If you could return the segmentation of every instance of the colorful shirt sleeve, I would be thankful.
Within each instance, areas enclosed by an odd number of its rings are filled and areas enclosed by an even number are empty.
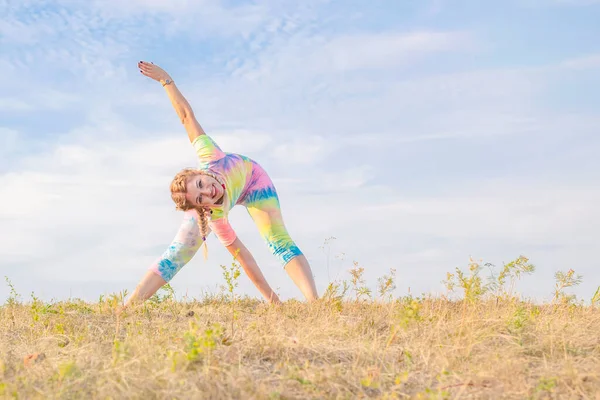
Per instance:
[[[185,265],[192,259],[203,242],[200,236],[200,230],[198,226],[198,213],[194,210],[189,210],[184,213],[184,218],[176,235],[171,244],[158,260],[149,269],[162,277],[165,281],[169,282],[181,269]]]
[[[215,220],[209,221],[209,227],[211,231],[215,233],[216,236],[219,240],[224,246],[228,246],[232,244],[236,240],[237,236],[235,232],[229,223],[226,218],[220,218]]]
[[[214,141],[210,136],[204,134],[197,137],[192,143],[197,155],[202,162],[211,162],[219,160],[226,156],[225,154]]]

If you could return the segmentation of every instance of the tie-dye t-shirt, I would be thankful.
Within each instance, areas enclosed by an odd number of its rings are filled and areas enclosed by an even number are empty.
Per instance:
[[[199,169],[206,170],[215,174],[221,178],[225,185],[225,194],[223,204],[211,206],[212,213],[209,227],[226,247],[235,241],[236,235],[228,221],[227,216],[230,210],[237,204],[242,204],[246,191],[252,180],[252,172],[256,162],[247,157],[237,154],[223,152],[210,136],[206,135],[199,135],[192,143],[200,162]]]
[[[290,236],[284,224],[277,193],[272,181],[264,169],[256,162],[242,155],[223,152],[209,136],[203,135],[191,142],[200,160],[200,169],[209,171],[218,177],[225,185],[224,204],[211,206],[209,227],[226,247],[230,245],[236,240],[236,235],[227,218],[229,211],[236,205],[244,206],[258,227],[259,234],[263,237],[272,253],[284,268],[291,259],[303,254]],[[162,277],[168,283],[180,269],[192,259],[202,243],[198,221],[198,213],[191,209],[184,213],[184,218],[174,239],[166,251],[151,265],[150,270]]]

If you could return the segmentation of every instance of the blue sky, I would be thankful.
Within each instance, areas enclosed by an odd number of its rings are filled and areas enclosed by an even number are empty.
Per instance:
[[[160,256],[175,234],[182,215],[174,210],[167,188],[175,172],[196,163],[186,135],[161,87],[140,75],[135,65],[140,59],[156,62],[170,73],[192,105],[202,125],[224,150],[246,154],[265,166],[277,184],[288,229],[311,262],[320,292],[331,277],[346,278],[354,260],[363,266],[370,286],[392,267],[398,271],[397,294],[441,291],[446,272],[467,265],[470,256],[499,266],[524,253],[538,268],[534,277],[525,278],[518,287],[527,296],[546,299],[552,291],[554,272],[574,268],[585,280],[574,292],[588,300],[600,282],[597,256],[600,192],[600,110],[600,2],[591,0],[515,0],[495,3],[470,1],[302,1],[128,1],[57,1],[0,0],[0,9],[9,11],[0,21],[0,249],[0,269],[24,295],[32,291],[46,299],[73,296],[94,300],[101,294],[133,288],[155,258]],[[202,290],[213,291],[223,282],[219,265],[231,262],[227,252],[211,236],[209,261],[196,257],[172,282],[177,292],[197,296]],[[285,298],[301,296],[269,253],[244,209],[234,209],[231,218],[237,233],[255,256],[272,286]],[[245,294],[260,296],[244,275],[239,288]],[[321,246],[332,235],[330,261]],[[8,288],[1,285],[0,300],[8,295]]]

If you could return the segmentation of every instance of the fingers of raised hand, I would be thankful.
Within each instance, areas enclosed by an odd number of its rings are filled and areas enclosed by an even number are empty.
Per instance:
[[[155,70],[155,66],[153,64],[146,62],[140,61],[138,64],[138,68],[140,68],[140,70],[146,72],[150,72]]]
[[[159,80],[169,78],[165,71],[158,66],[153,64],[154,63],[143,61],[138,62],[138,67],[141,73],[146,76],[158,81]]]

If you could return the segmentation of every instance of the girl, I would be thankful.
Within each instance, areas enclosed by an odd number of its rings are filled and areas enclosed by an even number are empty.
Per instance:
[[[272,303],[280,303],[279,299],[268,284],[252,255],[236,235],[226,218],[232,207],[239,204],[244,206],[258,227],[260,233],[272,252],[308,301],[317,300],[317,293],[311,270],[306,258],[290,237],[283,222],[278,196],[272,181],[262,167],[253,160],[243,155],[223,152],[219,147],[204,131],[196,119],[190,106],[168,74],[160,67],[151,63],[140,61],[138,66],[142,74],[161,83],[187,132],[190,141],[200,160],[199,169],[184,169],[175,176],[170,187],[172,197],[177,209],[184,211],[183,221],[172,243],[160,258],[151,267],[127,302],[125,308],[135,302],[143,302],[174,277],[183,266],[190,261],[202,244],[206,247],[205,241],[210,231],[214,232],[218,239],[238,261],[247,275],[265,298]]]

